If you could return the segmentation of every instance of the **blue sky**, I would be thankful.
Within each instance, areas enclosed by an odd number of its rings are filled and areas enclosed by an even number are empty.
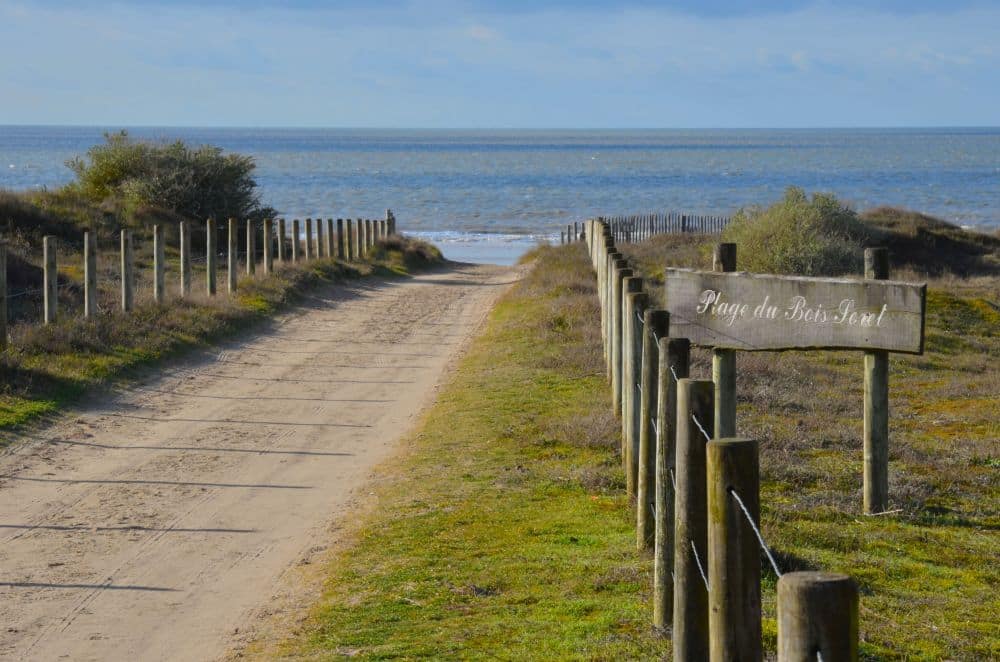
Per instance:
[[[907,0],[829,2],[704,0],[606,2],[599,0],[517,0],[346,2],[234,0],[104,2],[100,0],[0,0],[0,124],[397,127],[752,127],[1000,125],[1000,2]]]

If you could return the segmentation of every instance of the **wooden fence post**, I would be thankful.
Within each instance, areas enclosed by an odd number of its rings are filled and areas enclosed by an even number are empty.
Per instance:
[[[305,218],[305,233],[304,256],[305,261],[310,261],[313,257],[313,241],[312,218]]]
[[[715,434],[717,438],[732,437],[736,432],[736,351],[729,349],[714,349],[712,361],[712,372],[716,390],[715,397],[715,411],[714,416]],[[736,271],[736,243],[719,243],[715,248],[713,263],[713,271],[732,272]]]
[[[623,372],[622,391],[623,454],[626,459],[626,484],[628,497],[634,498],[636,494],[636,483],[638,463],[637,453],[638,383],[641,367],[641,326],[637,317],[646,306],[646,296],[641,290],[643,282],[641,278],[633,277],[631,286],[637,289],[627,291],[625,295],[623,314]]]
[[[614,369],[615,365],[614,358],[615,349],[614,343],[615,339],[614,326],[616,318],[614,311],[616,298],[615,294],[616,288],[621,288],[621,282],[618,275],[621,269],[627,269],[627,262],[620,253],[615,252],[609,255],[608,274],[605,293],[606,323],[604,339],[607,357],[606,374],[608,383],[612,386],[612,395],[614,395]],[[617,249],[609,248],[611,252]]]
[[[157,223],[153,228],[153,240],[154,280],[153,293],[154,301],[159,304],[163,303],[165,299],[165,252],[163,226]]]
[[[0,351],[8,349],[8,299],[7,276],[7,253],[8,245],[6,240],[0,240]]]
[[[121,306],[123,311],[127,312],[133,310],[134,306],[134,270],[133,247],[131,231],[127,229],[122,229],[120,233],[120,250],[121,292]]]
[[[346,247],[345,245],[344,226],[343,219],[339,218],[337,220],[337,257],[342,260],[345,259],[345,251]]]
[[[206,288],[208,296],[215,296],[217,288],[217,264],[216,245],[217,239],[215,222],[214,219],[208,219],[206,223]]]
[[[300,259],[300,225],[298,219],[294,219],[292,223],[291,259],[293,263],[298,263]]]
[[[675,495],[673,641],[675,659],[679,661],[702,661],[708,659],[709,645],[708,587],[702,573],[706,570],[708,550],[707,525],[706,450],[707,440],[695,422],[700,422],[708,435],[712,435],[712,417],[714,406],[714,385],[711,381],[682,379],[677,384]]]
[[[56,321],[58,305],[58,279],[56,249],[56,240],[55,236],[45,235],[43,239],[43,320],[44,324],[50,324]]]
[[[777,588],[778,662],[813,662],[820,659],[824,662],[856,662],[858,658],[858,588],[854,581],[845,574],[822,572],[792,572],[779,577]]]
[[[229,217],[228,222],[227,266],[227,291],[231,294],[235,293],[237,289],[238,275],[238,228],[236,219]]]
[[[256,226],[254,220],[248,220],[246,227],[246,271],[248,275],[254,275],[256,268]]]
[[[366,255],[368,254],[370,249],[374,246],[374,241],[372,221],[369,219],[365,219],[366,235]]]
[[[639,405],[637,488],[637,518],[636,537],[637,549],[641,552],[652,548],[655,529],[654,502],[656,455],[656,436],[655,431],[659,392],[662,386],[658,379],[659,358],[658,353],[659,339],[666,338],[669,332],[669,312],[662,310],[645,310],[642,338]]]
[[[332,259],[337,257],[336,248],[336,238],[334,232],[334,220],[328,217],[327,221],[326,244],[326,257]]]
[[[263,266],[265,275],[270,275],[273,271],[273,247],[274,243],[273,228],[273,221],[269,218],[265,218],[263,224]]]
[[[759,662],[762,658],[760,585],[761,563],[759,544],[747,519],[735,496],[742,501],[755,525],[759,522],[759,473],[758,444],[756,440],[728,437],[711,441],[707,444],[706,461],[708,521],[708,560],[710,659],[714,662],[742,661]]]
[[[324,240],[323,225],[323,218],[316,218],[316,248],[315,255],[317,259],[321,259],[325,257],[325,247],[326,245]]]
[[[884,512],[888,507],[888,352],[882,350],[864,351],[864,433],[863,437],[864,457],[863,503],[865,513],[872,514]],[[889,257],[887,248],[866,248],[865,253],[865,279],[885,280],[889,278]]]
[[[97,313],[97,274],[96,251],[96,232],[87,229],[84,233],[84,318],[94,318]]]
[[[350,263],[355,260],[357,256],[357,234],[353,219],[346,219],[346,237],[347,259]]]
[[[286,223],[284,218],[279,218],[278,221],[277,244],[277,258],[280,263],[285,263],[287,259],[286,252],[285,243],[287,235],[286,232]]]
[[[179,227],[180,249],[180,293],[182,297],[187,297],[191,291],[191,237],[190,226],[187,221],[181,221]]]
[[[623,344],[622,340],[623,324],[623,301],[627,281],[633,277],[633,271],[629,268],[617,268],[614,275],[611,307],[612,325],[612,342],[611,346],[613,367],[612,372],[612,388],[613,408],[616,416],[620,418],[622,409],[622,382]],[[623,259],[619,264],[626,263]]]
[[[665,630],[671,623],[673,616],[675,490],[674,485],[678,406],[678,391],[677,378],[685,378],[689,375],[690,345],[688,339],[660,337],[658,344],[657,377],[658,381],[654,462],[654,549],[653,626],[659,630]]]

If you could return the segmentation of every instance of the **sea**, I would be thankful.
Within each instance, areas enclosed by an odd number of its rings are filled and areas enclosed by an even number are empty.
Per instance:
[[[400,230],[435,241],[450,259],[508,264],[540,241],[555,241],[566,224],[598,215],[632,214],[664,211],[725,216],[742,207],[773,203],[789,185],[833,194],[860,211],[878,205],[895,205],[924,212],[970,228],[992,232],[1000,226],[1000,128],[844,129],[459,130],[0,126],[0,188],[17,190],[59,187],[73,179],[66,162],[102,142],[104,132],[126,128],[135,138],[214,145],[254,157],[261,200],[287,217],[379,218],[392,208]]]

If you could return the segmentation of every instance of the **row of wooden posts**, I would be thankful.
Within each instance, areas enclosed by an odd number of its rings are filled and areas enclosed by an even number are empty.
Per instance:
[[[603,221],[609,229],[614,240],[625,243],[643,240],[658,234],[683,233],[720,234],[730,222],[729,217],[685,214],[674,212],[659,212],[649,214],[603,217]],[[577,222],[567,225],[566,230],[560,233],[562,244],[571,243],[582,240],[581,225]]]
[[[605,219],[585,221],[582,229],[597,277],[604,351],[615,411],[622,423],[621,455],[628,494],[635,502],[637,550],[653,552],[653,626],[671,633],[675,660],[696,661],[762,660],[761,618],[761,551],[766,555],[779,578],[777,599],[778,659],[784,662],[857,660],[858,651],[858,594],[856,584],[847,575],[818,572],[793,572],[782,575],[759,530],[759,475],[758,440],[735,437],[735,361],[723,351],[713,358],[713,380],[690,378],[690,340],[670,336],[670,312],[654,308],[654,299],[623,254],[616,250],[615,230]],[[714,255],[716,271],[735,271],[736,245],[719,243]],[[673,232],[669,227],[655,226],[649,232]]]
[[[396,233],[396,220],[391,210],[387,210],[385,219],[306,219],[302,224],[297,218],[287,227],[285,219],[266,219],[260,224],[250,221],[245,222],[246,251],[245,268],[247,274],[255,274],[259,254],[263,273],[268,275],[273,271],[275,258],[281,263],[334,257],[349,261],[364,258],[378,240]],[[58,317],[58,271],[55,236],[44,236],[43,241],[43,324],[53,323]],[[84,284],[83,291],[83,317],[88,318],[97,315],[97,249],[95,232],[85,230],[83,245]],[[121,311],[129,312],[135,307],[135,271],[132,230],[122,229],[120,233],[120,255]],[[164,225],[153,225],[153,300],[161,304],[166,298]],[[192,289],[191,225],[183,220],[179,225],[179,296],[189,296]],[[228,219],[227,272],[227,291],[232,294],[238,287],[241,223],[235,219]],[[216,220],[210,219],[206,221],[206,294],[216,296],[219,253],[217,247]],[[7,246],[0,242],[0,344],[6,346],[8,319],[8,298],[19,294],[7,292]],[[257,249],[258,235],[262,236],[262,252]],[[285,245],[290,228],[290,252]]]

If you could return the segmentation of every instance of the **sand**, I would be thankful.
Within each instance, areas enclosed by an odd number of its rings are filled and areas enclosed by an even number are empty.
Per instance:
[[[3,659],[58,660],[207,660],[223,656],[269,613],[272,597],[287,592],[295,567],[336,542],[338,523],[350,519],[359,494],[366,494],[378,465],[390,458],[423,409],[432,403],[436,388],[498,297],[519,276],[516,268],[454,264],[434,273],[398,280],[369,279],[320,291],[266,329],[160,370],[117,393],[106,395],[19,440],[0,457],[0,654]]]

